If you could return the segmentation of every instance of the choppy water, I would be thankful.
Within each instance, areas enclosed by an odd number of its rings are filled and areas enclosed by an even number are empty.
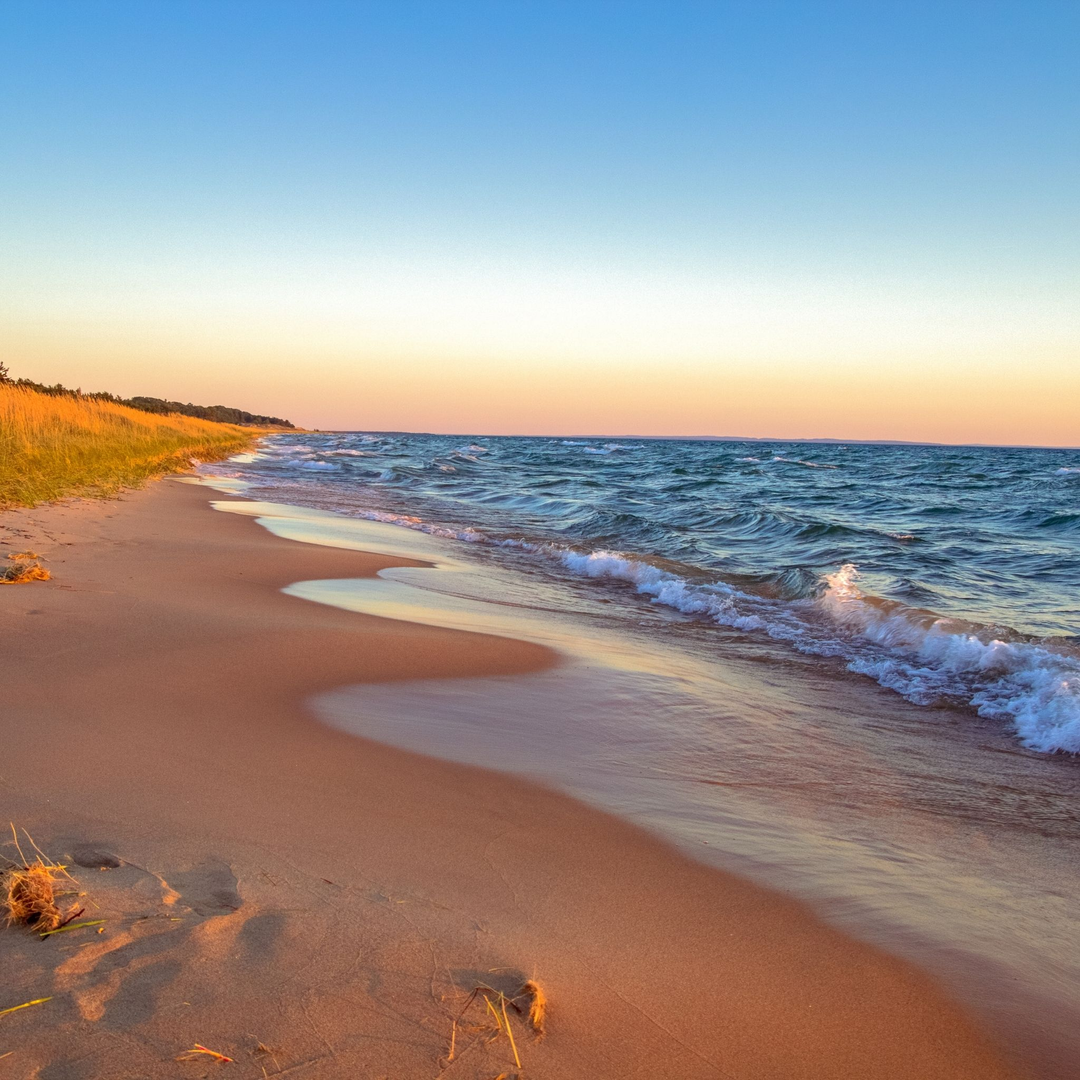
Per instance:
[[[651,606],[677,613],[683,628],[664,627],[700,651],[732,648],[732,638],[781,658],[787,653],[827,657],[855,681],[873,680],[920,707],[956,706],[998,723],[1025,747],[1043,753],[1080,753],[1080,451],[1030,449],[644,440],[624,442],[502,437],[477,439],[411,434],[300,434],[278,436],[221,470],[250,483],[253,495],[402,525],[488,549],[491,557],[548,579],[577,579],[578,594],[587,583],[608,618],[639,626]]]

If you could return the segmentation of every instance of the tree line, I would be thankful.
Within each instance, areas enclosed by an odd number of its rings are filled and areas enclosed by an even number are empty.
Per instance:
[[[275,426],[290,428],[295,426],[287,419],[251,413],[244,410],[220,405],[204,406],[167,400],[153,397],[141,396],[125,399],[107,392],[84,392],[80,389],[70,389],[59,383],[50,386],[22,378],[15,380],[11,378],[7,366],[0,361],[0,384],[10,385],[53,396],[64,396],[109,402],[156,414],[178,414],[223,423],[242,425]]]

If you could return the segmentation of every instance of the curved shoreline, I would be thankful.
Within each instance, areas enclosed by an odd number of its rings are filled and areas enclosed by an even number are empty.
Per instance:
[[[38,941],[11,931],[0,936],[0,960],[30,998],[44,985],[56,991],[57,1009],[6,1019],[5,1044],[39,1068],[80,1060],[85,1077],[115,1075],[116,1034],[125,1034],[130,1075],[173,1075],[174,1043],[237,1047],[253,1031],[292,1065],[308,1062],[320,1077],[352,1076],[367,1068],[406,1077],[438,1075],[451,1024],[471,980],[535,976],[553,1000],[549,1037],[521,1048],[530,1076],[999,1077],[1011,1075],[987,1041],[924,974],[819,922],[803,905],[692,861],[634,826],[521,779],[416,755],[323,728],[301,704],[311,694],[347,683],[538,671],[553,659],[540,645],[359,615],[286,597],[279,589],[302,578],[362,576],[405,560],[284,541],[240,518],[211,512],[204,491],[169,483],[109,504],[76,504],[22,514],[17,527],[39,531],[55,582],[3,594],[11,676],[6,687],[2,808],[50,852],[103,844],[122,859],[118,870],[82,877],[117,929],[74,953],[43,952]],[[496,1075],[507,1063],[498,1042],[472,1045],[448,1076]]]
[[[990,798],[1000,782],[1021,782],[1015,772],[994,776],[979,757],[988,749],[920,726],[907,738],[911,717],[887,694],[874,706],[845,681],[824,678],[808,708],[805,670],[796,684],[762,677],[727,652],[696,665],[684,641],[673,649],[633,639],[563,606],[522,571],[464,557],[447,538],[301,505],[225,500],[211,503],[216,509],[251,516],[275,536],[367,552],[411,556],[425,565],[380,570],[375,578],[318,579],[289,584],[287,594],[363,614],[532,642],[554,648],[563,658],[557,668],[536,673],[351,685],[309,699],[309,708],[330,727],[395,748],[536,781],[644,828],[698,862],[806,903],[828,924],[930,973],[1007,1045],[1015,1059],[1045,1078],[1072,1077],[1076,984],[1067,949],[1054,951],[1051,934],[1068,941],[1068,915],[1054,919],[1055,880],[1044,873],[1056,856],[1051,838],[1037,833],[1041,856],[1009,866],[1007,847],[988,852],[983,832],[997,823],[974,791],[969,803],[933,802],[934,775],[886,778],[910,753],[944,754]],[[985,861],[968,858],[940,832],[925,834],[926,814],[940,826],[943,813],[952,833],[962,832]],[[790,710],[805,709],[810,730],[788,725],[763,742],[760,730]],[[829,793],[846,805],[855,776],[865,780],[860,804],[827,818]],[[799,761],[774,772],[763,766],[766,756],[799,746]],[[834,736],[815,751],[814,720],[829,724]],[[1042,882],[1042,890],[1016,888],[1017,869]],[[846,734],[839,757],[828,755],[841,725]],[[702,784],[724,793],[720,799],[701,798]],[[883,831],[875,818],[889,811],[891,826]],[[715,728],[717,737],[702,737],[702,721]],[[879,738],[891,719],[895,740]],[[1038,785],[1027,791],[1029,801],[1038,800]]]

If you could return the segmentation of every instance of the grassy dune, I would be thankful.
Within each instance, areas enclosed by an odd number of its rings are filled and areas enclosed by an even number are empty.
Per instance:
[[[177,415],[155,415],[108,402],[41,394],[19,387],[0,385],[0,507],[28,506],[70,495],[107,495],[119,489],[189,465],[190,459],[211,460],[223,458],[246,447],[259,430]]]

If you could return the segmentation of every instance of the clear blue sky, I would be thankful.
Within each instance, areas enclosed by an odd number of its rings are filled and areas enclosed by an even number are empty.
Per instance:
[[[993,385],[973,402],[982,441],[1019,437],[994,419],[1021,372],[1029,394],[1056,397],[1080,360],[1080,3],[709,3],[237,2],[5,3],[0,8],[0,325],[10,366],[30,377],[290,411],[311,425],[642,431],[651,414],[667,434],[681,413],[693,433],[740,434],[931,435],[909,383],[923,381],[925,399],[980,379]],[[860,422],[850,424],[826,403],[852,391]],[[821,389],[815,412],[800,412],[785,393]],[[595,396],[595,423],[574,402],[583,387]],[[628,373],[608,405],[598,398],[618,372]],[[507,417],[507,401],[526,397],[534,409]],[[1069,420],[1063,412],[1050,426],[1065,442]],[[690,405],[715,394],[714,415]]]

